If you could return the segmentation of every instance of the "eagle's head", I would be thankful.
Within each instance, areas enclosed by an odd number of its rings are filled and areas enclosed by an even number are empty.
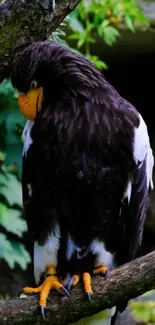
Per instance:
[[[57,100],[62,97],[77,96],[81,93],[82,95],[87,96],[87,89],[97,87],[103,84],[103,80],[100,72],[96,69],[94,65],[83,56],[76,53],[63,46],[58,45],[57,43],[45,41],[46,42],[36,42],[30,45],[21,52],[14,61],[13,66],[11,79],[13,87],[17,89],[19,93],[18,101],[21,111],[26,118],[31,120],[35,119],[37,112],[41,110],[42,102],[46,99],[50,105],[50,101]]]
[[[19,93],[18,100],[19,106],[23,115],[28,119],[32,120],[36,118],[37,113],[41,108],[44,95],[47,94],[48,99],[51,95],[51,91],[55,96],[56,87],[58,87],[58,82],[56,86],[56,77],[54,63],[52,59],[57,53],[57,45],[53,43],[49,42],[37,42],[30,45],[21,52],[15,59],[13,66],[11,80],[13,86]]]

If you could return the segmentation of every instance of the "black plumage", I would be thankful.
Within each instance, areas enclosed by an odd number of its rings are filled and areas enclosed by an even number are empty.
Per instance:
[[[151,150],[149,146],[149,141],[143,132],[139,137],[140,145],[144,151],[143,159],[135,158],[135,133],[140,127],[140,115],[132,105],[120,96],[116,90],[108,83],[102,72],[98,71],[86,58],[71,51],[57,44],[49,42],[36,42],[23,51],[14,67],[12,75],[12,83],[19,91],[27,93],[33,80],[37,81],[39,87],[43,87],[43,96],[42,108],[36,117],[30,131],[32,140],[27,151],[23,156],[23,172],[22,177],[24,210],[28,225],[29,234],[34,242],[44,245],[52,230],[59,224],[61,236],[59,243],[57,269],[60,276],[64,277],[68,272],[72,274],[79,272],[91,272],[96,265],[97,254],[90,247],[93,241],[97,240],[104,244],[106,250],[114,255],[114,265],[120,265],[136,257],[141,243],[149,196],[153,163]],[[70,258],[66,258],[69,242],[69,235],[74,242],[74,249]],[[126,191],[131,185],[131,197]],[[32,194],[28,190],[28,184],[31,184]],[[148,167],[148,159],[150,163],[150,171]]]

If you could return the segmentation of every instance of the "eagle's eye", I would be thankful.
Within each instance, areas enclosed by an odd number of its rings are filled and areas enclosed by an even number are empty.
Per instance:
[[[31,89],[37,88],[38,84],[39,83],[35,80],[34,79],[31,83],[30,88]]]

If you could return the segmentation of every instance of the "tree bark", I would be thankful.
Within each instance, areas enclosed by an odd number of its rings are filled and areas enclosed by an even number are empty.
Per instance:
[[[47,39],[57,27],[65,17],[69,13],[73,10],[80,1],[81,0],[6,0],[1,2],[0,0],[1,4],[0,5],[0,83],[5,78],[10,76],[11,68],[11,62],[12,58],[18,49],[27,45],[35,41],[42,41]]]
[[[140,295],[145,292],[154,288],[155,284],[155,251],[154,251],[144,256],[136,259],[112,271],[106,281],[100,276],[94,276],[92,281],[93,295],[92,302],[86,302],[80,283],[71,291],[71,301],[69,301],[67,297],[60,297],[56,292],[51,292],[50,296],[47,303],[47,307],[45,312],[47,325],[60,325],[71,324],[85,317],[91,316],[105,309],[125,302]],[[44,324],[38,306],[38,297],[34,296],[32,297],[10,300],[6,300],[0,301],[0,325],[37,325]]]

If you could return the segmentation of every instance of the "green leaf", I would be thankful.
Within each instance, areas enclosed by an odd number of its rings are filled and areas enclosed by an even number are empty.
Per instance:
[[[154,323],[155,321],[155,301],[151,300],[147,301],[131,301],[129,305],[131,312],[135,319],[143,321],[147,323]]]
[[[0,186],[5,185],[6,185],[7,181],[7,178],[5,174],[1,173],[0,174]]]
[[[1,233],[0,234],[0,258],[3,258],[9,265],[12,270],[14,268],[16,263],[23,269],[25,270],[27,268],[27,264],[30,263],[31,259],[29,253],[28,253],[23,245],[15,241],[8,241],[7,236]]]
[[[10,79],[6,79],[1,83],[0,88],[0,94],[1,98],[2,96],[6,99],[4,100],[8,100],[8,95],[11,95],[11,97],[16,98],[17,98],[17,94],[14,90],[9,80]]]
[[[104,19],[100,27],[103,29],[108,26],[109,26],[109,22],[106,18],[105,21]]]
[[[72,16],[71,16],[69,20],[69,26],[73,29],[71,30],[81,33],[85,32],[84,31],[84,27],[82,23],[83,22],[81,22],[76,18],[78,17]]]
[[[3,162],[5,159],[5,154],[0,151],[0,162]]]
[[[0,189],[0,193],[7,201],[10,206],[17,205],[21,207],[22,207],[22,195],[21,184],[18,180],[16,176],[10,173],[11,174],[7,174],[7,186],[1,186]]]
[[[16,162],[21,168],[22,145],[23,147],[21,140],[21,135],[17,131],[17,124],[18,126],[18,130],[19,132],[19,126],[20,124],[22,130],[23,128],[25,123],[25,119],[21,113],[20,113],[17,101],[17,95],[15,91],[11,85],[10,80],[4,80],[0,85],[0,122],[1,120],[0,127],[0,150],[5,150],[6,154],[6,163],[8,164]],[[20,169],[19,172],[21,171]]]
[[[99,12],[94,15],[94,21],[93,19],[94,27],[98,28],[97,27],[104,21],[105,21],[106,14],[104,10],[103,10]]]
[[[148,291],[145,293],[141,295],[144,297],[148,297],[155,293],[155,290],[152,290]]]
[[[5,257],[5,253],[8,254],[11,250],[11,245],[9,241],[7,239],[6,235],[5,235],[1,233],[0,234],[0,258],[4,258]]]
[[[82,47],[82,44],[83,46],[85,42],[85,38],[81,39],[83,38],[79,39],[78,43],[77,41],[77,46],[78,48]]]
[[[68,36],[69,39],[74,39],[72,40],[76,39],[74,40],[80,40],[81,38],[81,37],[80,33],[74,33]]]
[[[26,223],[21,217],[21,213],[19,210],[13,209],[8,208],[7,206],[2,203],[0,203],[0,225],[4,227],[7,231],[12,233],[18,236],[18,237],[22,237],[23,234],[26,230]]]
[[[100,29],[99,27],[99,31],[100,37],[101,35],[104,39],[105,43],[111,46],[116,40],[116,38],[120,35],[119,31],[115,28],[111,26],[104,27],[102,30],[102,23]]]
[[[107,69],[108,67],[105,62],[101,61],[98,56],[88,54],[88,55],[85,56],[99,69]]]
[[[127,25],[129,29],[133,32],[135,32],[135,29],[134,24],[132,20],[129,16],[126,16],[125,19]]]
[[[20,265],[23,270],[25,270],[27,268],[27,264],[30,263],[31,259],[29,254],[25,248],[24,245],[16,241],[10,241],[11,244],[13,257],[11,261],[9,259],[9,261],[12,266],[12,268],[14,267],[15,263],[15,262],[19,265]]]

